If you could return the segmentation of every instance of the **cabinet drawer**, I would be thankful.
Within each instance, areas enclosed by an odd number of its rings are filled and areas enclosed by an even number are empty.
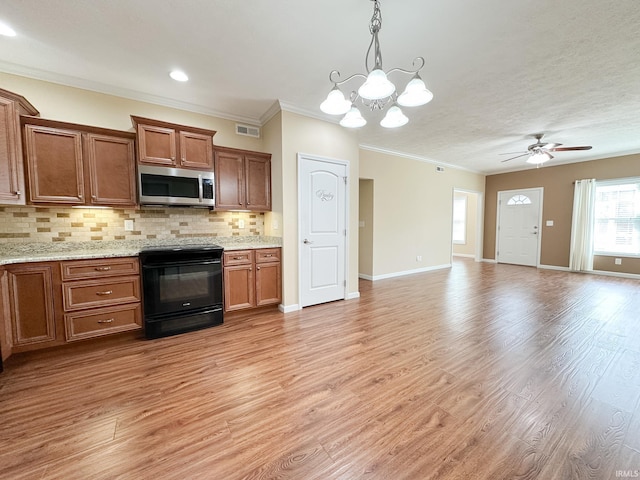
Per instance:
[[[131,304],[123,306],[97,309],[91,310],[87,312],[79,312],[64,315],[66,341],[73,341],[110,334],[132,330],[141,329],[141,310],[139,304]]]
[[[140,302],[140,281],[138,276],[134,277],[128,277],[116,278],[112,280],[99,280],[68,283],[63,284],[63,291],[64,309],[67,311],[118,304],[136,302]]]
[[[255,263],[280,262],[280,248],[274,248],[270,249],[259,249],[255,251]]]
[[[72,280],[97,279],[108,277],[123,275],[135,275],[139,273],[139,263],[137,257],[124,257],[120,258],[98,259],[65,261],[61,262],[62,277],[63,281]]]
[[[253,263],[254,259],[254,250],[236,250],[238,251],[224,252],[224,265],[227,266],[234,265],[249,264]]]

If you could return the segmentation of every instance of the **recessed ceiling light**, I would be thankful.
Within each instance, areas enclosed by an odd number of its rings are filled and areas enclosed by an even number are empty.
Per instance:
[[[16,36],[16,32],[8,25],[2,22],[0,22],[0,35],[7,36],[11,37]]]
[[[177,81],[184,82],[188,81],[188,76],[182,71],[178,70],[174,70],[169,73],[171,78]]]

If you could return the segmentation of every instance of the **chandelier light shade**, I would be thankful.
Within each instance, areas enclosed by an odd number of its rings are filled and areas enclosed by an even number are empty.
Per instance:
[[[320,106],[321,110],[325,113],[333,115],[345,115],[340,122],[343,127],[356,128],[363,126],[367,123],[356,106],[357,101],[372,111],[389,108],[380,125],[387,128],[395,128],[407,124],[408,119],[399,107],[414,107],[424,105],[433,99],[433,93],[428,90],[418,72],[424,67],[425,62],[423,57],[416,57],[413,62],[414,70],[395,68],[385,72],[382,66],[382,56],[378,36],[382,23],[379,0],[371,0],[374,4],[374,10],[369,27],[372,38],[365,59],[366,74],[356,73],[340,81],[340,72],[336,70],[331,71],[329,78],[333,86],[326,99]],[[398,95],[396,85],[389,80],[389,75],[398,72],[412,77],[406,86],[402,94]],[[339,87],[356,78],[364,79],[364,83],[356,90],[352,90],[347,100]],[[372,61],[373,67],[369,68]]]
[[[357,107],[351,105],[350,109],[340,121],[340,125],[347,128],[357,128],[366,125],[366,121]]]
[[[386,128],[396,128],[407,124],[409,120],[398,106],[395,104],[390,107],[385,116],[381,121],[380,125]]]
[[[330,92],[326,100],[321,103],[320,108],[324,113],[335,115],[341,115],[346,113],[350,110],[351,106],[351,102],[345,99],[344,95],[336,85]]]

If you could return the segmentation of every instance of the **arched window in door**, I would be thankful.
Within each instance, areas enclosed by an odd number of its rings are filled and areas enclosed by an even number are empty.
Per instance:
[[[519,194],[513,196],[508,200],[507,205],[523,205],[532,204],[531,200],[528,196]]]

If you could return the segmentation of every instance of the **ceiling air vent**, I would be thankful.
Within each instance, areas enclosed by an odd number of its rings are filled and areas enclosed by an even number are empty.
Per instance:
[[[445,168],[441,166],[436,166],[436,171],[439,172],[444,172],[445,170]]]
[[[236,133],[239,135],[252,136],[250,137],[260,138],[260,128],[258,127],[248,125],[236,124]]]

